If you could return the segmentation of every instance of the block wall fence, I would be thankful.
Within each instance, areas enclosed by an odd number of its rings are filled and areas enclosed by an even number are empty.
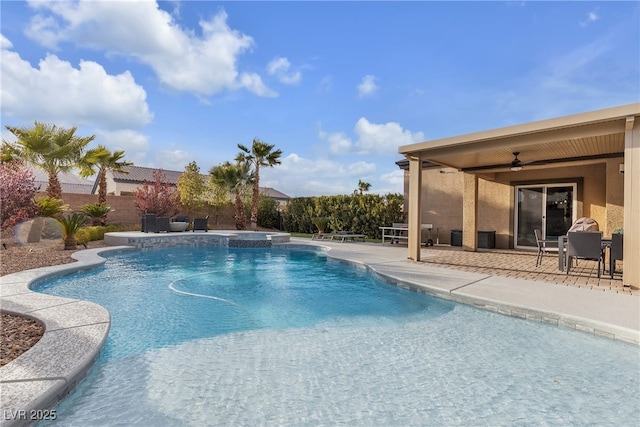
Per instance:
[[[134,203],[134,196],[123,196],[107,195],[107,204],[111,207],[112,211],[107,215],[107,224],[116,224],[126,226],[140,226],[141,222],[141,215]],[[209,214],[209,227],[213,229],[235,229],[235,223],[233,217],[235,212],[233,205],[228,207],[220,208],[217,213],[215,208],[203,209],[193,212],[189,212],[181,206],[179,209],[179,215],[187,215],[192,219],[195,217],[203,217]],[[97,195],[88,194],[63,193],[62,198],[65,204],[69,204],[69,210],[64,212],[64,215],[79,211],[83,205],[97,203]],[[36,196],[43,196],[47,194],[38,192]]]

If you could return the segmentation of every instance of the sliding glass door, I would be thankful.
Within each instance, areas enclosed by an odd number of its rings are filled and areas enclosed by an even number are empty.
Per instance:
[[[543,238],[552,239],[565,234],[575,220],[576,213],[575,204],[576,183],[567,184],[532,185],[522,186],[516,186],[515,233],[515,247],[528,248],[536,246],[534,232],[536,228],[542,231]]]

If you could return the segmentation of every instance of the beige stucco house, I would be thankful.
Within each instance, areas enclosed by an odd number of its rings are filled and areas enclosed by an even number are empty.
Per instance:
[[[133,195],[136,189],[146,182],[154,182],[153,174],[158,168],[152,168],[136,166],[129,166],[124,168],[127,172],[119,172],[107,171],[106,179],[107,181],[107,194],[112,195]],[[283,193],[275,189],[268,187],[260,187],[261,194],[274,199],[278,202],[280,206],[286,205],[290,197]],[[167,184],[172,187],[176,187],[179,179],[183,172],[171,170],[163,170],[164,176]],[[94,195],[97,191],[97,180],[92,191]],[[208,175],[204,175],[205,179],[208,179]]]
[[[601,110],[403,146],[399,147],[399,153],[406,157],[397,164],[405,170],[405,193],[409,226],[408,257],[420,261],[421,223],[430,223],[438,229],[440,242],[447,243],[454,233],[460,233],[463,249],[473,251],[478,249],[478,231],[495,234],[495,248],[535,248],[533,229],[540,228],[548,239],[562,235],[578,217],[591,217],[597,221],[605,238],[618,229],[624,228],[624,264],[623,283],[640,288],[640,213],[640,102]]]

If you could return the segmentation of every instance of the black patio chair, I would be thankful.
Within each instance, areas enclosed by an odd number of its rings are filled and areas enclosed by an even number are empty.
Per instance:
[[[203,218],[194,218],[192,232],[194,232],[197,230],[203,230],[208,233],[208,216],[207,216]]]
[[[601,264],[604,270],[604,249],[602,246],[602,232],[598,231],[583,231],[579,232],[568,232],[567,247],[567,276],[571,269],[573,259],[581,259],[598,261],[598,278],[601,278]]]

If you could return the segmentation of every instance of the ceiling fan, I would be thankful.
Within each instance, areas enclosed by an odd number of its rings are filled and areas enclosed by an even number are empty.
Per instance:
[[[514,159],[511,163],[511,165],[510,170],[515,172],[518,171],[522,170],[522,162],[519,158],[518,160],[518,154],[519,156],[520,152],[513,152],[514,158]]]
[[[522,170],[525,165],[543,163],[535,160],[525,161],[520,160],[518,156],[522,153],[518,151],[512,152],[514,158],[510,163],[502,164],[498,164],[482,166],[475,166],[461,169],[464,171],[469,171],[473,172],[486,171],[500,170],[509,169],[514,172]]]

